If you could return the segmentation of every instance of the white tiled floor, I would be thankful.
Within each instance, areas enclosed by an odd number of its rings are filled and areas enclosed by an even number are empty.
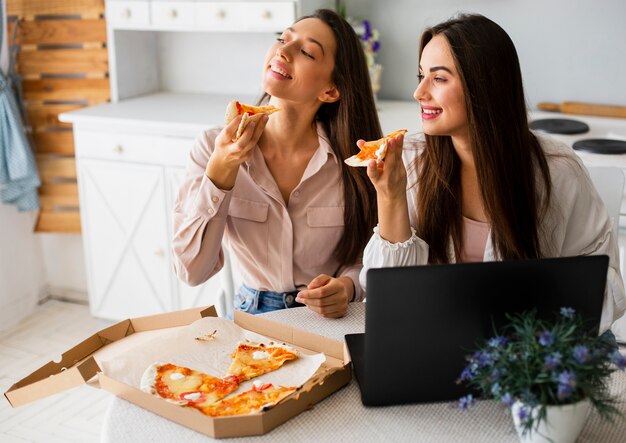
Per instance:
[[[62,353],[109,324],[90,316],[88,306],[51,300],[37,307],[34,313],[15,328],[0,334],[0,391],[3,393],[16,382],[51,360],[57,360]],[[100,440],[100,432],[105,411],[112,395],[89,386],[84,386],[13,409],[5,397],[0,400],[0,442],[96,442]]]

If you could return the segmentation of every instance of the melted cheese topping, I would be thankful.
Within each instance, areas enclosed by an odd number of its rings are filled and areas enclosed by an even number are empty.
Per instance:
[[[258,360],[265,359],[269,358],[270,355],[267,352],[263,351],[256,351],[252,354],[253,358],[253,359]]]

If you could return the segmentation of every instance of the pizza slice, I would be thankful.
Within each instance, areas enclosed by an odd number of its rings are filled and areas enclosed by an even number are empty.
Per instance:
[[[226,125],[239,115],[242,116],[234,141],[238,140],[249,122],[256,121],[264,115],[269,114],[279,111],[280,109],[271,105],[265,106],[253,106],[240,103],[239,101],[233,100],[228,105],[226,110],[225,119]]]
[[[249,342],[247,343],[240,343],[231,356],[233,361],[228,371],[229,374],[237,376],[241,382],[275,370],[281,367],[284,362],[298,358],[297,351],[283,344],[281,345],[271,343],[268,345]]]
[[[205,406],[215,403],[228,395],[237,389],[240,383],[239,378],[233,375],[219,378],[188,368],[171,364],[155,363],[147,368],[142,377],[140,386],[143,391],[163,398],[169,401],[180,405]]]
[[[271,384],[255,383],[253,388],[238,395],[227,398],[217,403],[202,407],[196,407],[206,415],[214,417],[248,414],[258,412],[262,412],[272,407],[292,393],[296,391],[296,387],[289,387],[275,386]]]
[[[378,162],[383,161],[385,157],[387,148],[387,141],[397,135],[406,133],[408,130],[397,130],[378,140],[365,142],[360,149],[360,152],[345,160],[345,163],[350,166],[357,167],[361,166],[366,167],[370,160],[374,159]]]

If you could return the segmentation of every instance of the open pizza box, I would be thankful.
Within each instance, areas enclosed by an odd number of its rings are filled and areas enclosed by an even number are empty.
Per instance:
[[[101,388],[137,405],[208,436],[218,438],[264,434],[320,401],[347,384],[351,378],[350,360],[343,343],[261,317],[235,311],[234,323],[243,329],[288,345],[305,354],[322,353],[325,360],[310,379],[306,381],[299,390],[264,412],[228,417],[209,417],[193,408],[176,405],[141,390],[137,387],[117,380],[109,376],[101,369],[100,356],[114,357],[149,339],[153,340],[163,333],[173,331],[207,317],[217,317],[215,307],[197,308],[169,313],[124,320],[98,332],[62,354],[60,362],[51,361],[15,384],[4,395],[14,408],[83,384]]]

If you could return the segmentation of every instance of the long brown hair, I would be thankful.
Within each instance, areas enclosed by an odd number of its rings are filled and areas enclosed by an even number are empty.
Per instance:
[[[338,159],[341,168],[344,199],[344,232],[334,251],[335,258],[343,265],[353,264],[359,259],[377,221],[376,191],[367,175],[366,169],[349,167],[343,161],[359,151],[355,142],[360,139],[375,140],[383,137],[375,104],[364,53],[360,41],[351,25],[334,11],[327,9],[319,9],[312,14],[298,19],[316,18],[322,21],[332,29],[336,41],[335,64],[332,81],[340,93],[340,99],[333,103],[323,103],[316,114],[316,120],[320,122],[326,133],[329,143]]]
[[[539,238],[539,221],[547,207],[551,192],[551,182],[546,157],[537,139],[529,130],[519,60],[513,43],[505,31],[497,24],[481,15],[461,15],[424,31],[420,44],[420,58],[426,44],[436,35],[442,34],[448,41],[464,91],[472,150],[484,209],[491,225],[491,237],[496,254],[503,259],[541,258],[542,253]],[[463,233],[460,173],[460,160],[454,149],[450,136],[426,136],[426,146],[419,160],[417,204],[418,217],[417,226],[418,235],[429,244],[429,263],[447,263],[452,259],[449,255],[450,238],[457,258],[461,252]],[[543,184],[543,205],[537,192],[539,182]]]

